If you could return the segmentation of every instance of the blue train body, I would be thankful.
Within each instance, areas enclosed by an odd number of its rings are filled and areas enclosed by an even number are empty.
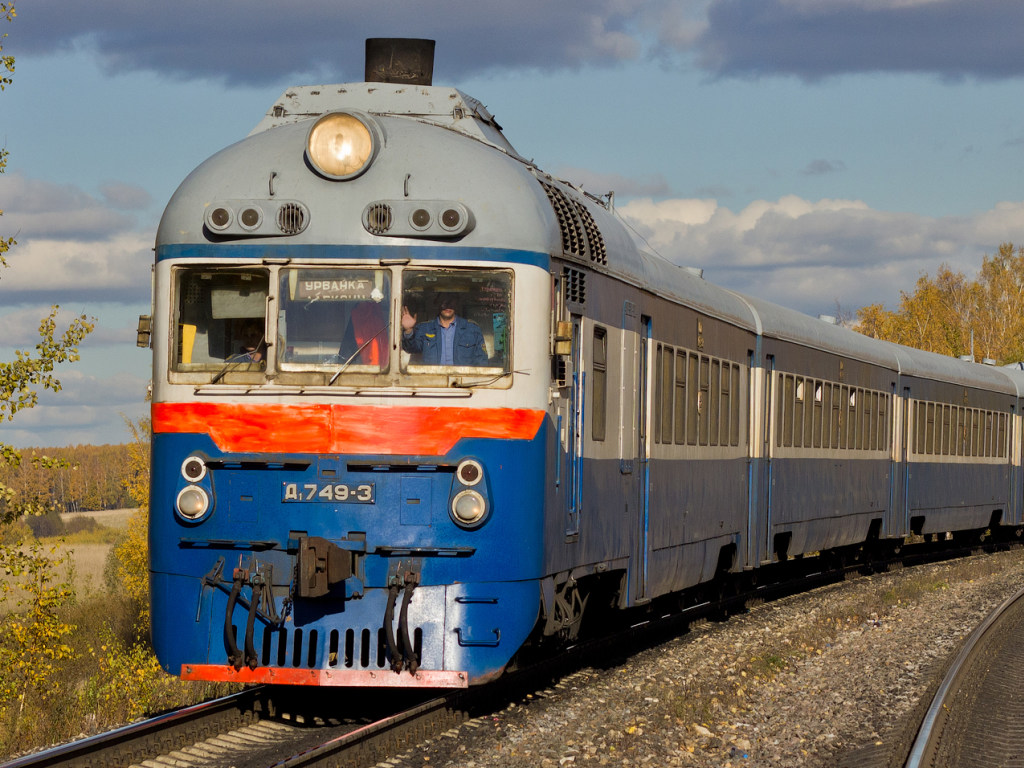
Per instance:
[[[482,104],[455,90],[413,81],[289,88],[248,138],[218,153],[186,178],[168,205],[157,236],[153,324],[153,462],[150,535],[153,639],[162,666],[188,679],[320,685],[458,687],[490,681],[530,642],[574,638],[588,615],[604,608],[629,608],[721,577],[822,550],[1002,526],[1018,532],[1022,523],[1021,420],[1024,392],[1019,374],[895,347],[720,288],[651,254],[635,241],[610,204],[546,174],[516,152]],[[414,350],[407,339],[429,331],[431,347],[451,346],[451,359]]]

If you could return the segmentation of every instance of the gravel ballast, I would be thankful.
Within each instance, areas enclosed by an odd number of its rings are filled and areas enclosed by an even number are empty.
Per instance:
[[[480,717],[387,763],[391,766],[481,767],[588,766],[838,766],[852,751],[886,747],[894,726],[920,701],[954,649],[990,611],[1024,584],[1024,548],[853,579],[756,607],[725,622],[707,624],[609,669],[584,668],[554,686],[487,717]]]

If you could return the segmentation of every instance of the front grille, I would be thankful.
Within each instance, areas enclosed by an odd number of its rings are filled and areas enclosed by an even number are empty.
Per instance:
[[[260,644],[260,662],[262,666],[269,666],[314,669],[318,668],[381,669],[391,665],[388,651],[383,628],[370,628],[339,630],[331,630],[325,648],[320,648],[320,633],[315,629],[295,628],[291,630],[281,629],[265,629]],[[412,640],[417,658],[422,658],[423,631],[419,627],[413,631]],[[236,626],[236,642],[242,643]]]

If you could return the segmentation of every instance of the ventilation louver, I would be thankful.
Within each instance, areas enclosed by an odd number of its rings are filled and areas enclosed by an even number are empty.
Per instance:
[[[549,183],[541,182],[558,220],[562,241],[562,247],[565,255],[603,265],[607,265],[607,253],[605,243],[598,227],[591,214],[582,203],[571,199],[561,190]]]
[[[380,235],[385,233],[391,229],[393,222],[393,213],[391,207],[383,203],[377,203],[368,207],[366,211],[366,228],[371,234]]]
[[[562,281],[564,298],[566,302],[581,304],[585,304],[586,298],[586,274],[580,270],[564,267]]]
[[[292,235],[300,233],[305,229],[307,222],[306,210],[300,204],[288,202],[282,205],[279,209],[277,215],[277,225],[280,231],[287,235]]]

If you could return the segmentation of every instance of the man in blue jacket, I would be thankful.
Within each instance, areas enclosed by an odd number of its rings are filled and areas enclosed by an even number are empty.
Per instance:
[[[418,324],[414,316],[403,306],[401,322],[403,330],[402,347],[407,352],[420,355],[419,363],[425,365],[487,366],[488,358],[481,330],[477,324],[456,315],[454,295],[442,293],[438,301],[438,317]]]

